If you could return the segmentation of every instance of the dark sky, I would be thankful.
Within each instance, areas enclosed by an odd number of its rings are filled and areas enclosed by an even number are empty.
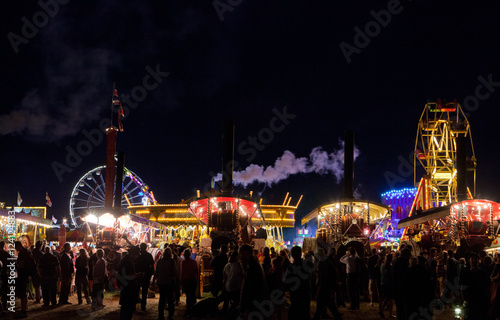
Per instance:
[[[269,166],[288,149],[297,157],[307,157],[316,146],[329,153],[340,149],[345,130],[354,130],[359,154],[355,164],[355,185],[362,199],[380,201],[380,194],[391,188],[386,176],[400,176],[394,188],[413,187],[413,176],[400,171],[401,159],[411,158],[419,118],[427,100],[440,99],[466,101],[478,165],[477,190],[480,197],[500,202],[499,180],[500,50],[500,4],[496,1],[467,2],[463,1],[232,1],[232,6],[226,1],[46,1],[49,14],[35,1],[9,0],[2,9],[0,144],[0,201],[13,205],[19,190],[26,205],[44,205],[44,192],[48,191],[54,204],[48,213],[58,217],[67,216],[71,191],[81,176],[105,162],[105,143],[99,143],[76,165],[58,178],[53,169],[54,162],[65,166],[68,147],[74,150],[86,139],[85,132],[98,130],[100,121],[109,118],[113,81],[121,95],[131,95],[141,101],[133,109],[129,102],[123,133],[118,134],[118,149],[126,152],[126,166],[137,174],[151,187],[160,203],[174,203],[193,196],[195,189],[203,189],[210,181],[212,172],[220,172],[222,119],[233,116],[236,124],[236,160],[241,170],[252,164]],[[342,189],[332,172],[312,173],[294,175],[271,186],[254,183],[245,190],[263,191],[264,203],[280,203],[289,191],[294,203],[303,193],[304,199],[296,214],[303,216],[319,205],[341,197]],[[249,138],[260,135],[266,140],[252,154]],[[283,126],[273,118],[286,111],[288,115]],[[341,46],[355,50],[346,59]],[[367,28],[371,36],[358,35]],[[156,78],[148,77],[156,69]]]

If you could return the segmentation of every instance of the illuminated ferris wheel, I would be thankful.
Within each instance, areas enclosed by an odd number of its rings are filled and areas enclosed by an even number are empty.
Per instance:
[[[75,186],[72,192],[70,202],[70,215],[72,223],[76,225],[75,217],[83,217],[99,209],[104,208],[105,198],[105,188],[106,166],[100,166],[86,173],[78,182]],[[122,190],[122,207],[134,205],[150,205],[156,202],[152,193],[147,185],[133,172],[124,167]]]
[[[447,103],[439,100],[436,102],[428,102],[425,106],[418,125],[417,135],[415,143],[415,156],[420,161],[414,161],[414,168],[415,186],[417,181],[417,166],[420,164],[425,171],[425,178],[427,182],[428,193],[430,196],[431,207],[437,207],[456,202],[457,200],[457,137],[463,137],[470,141],[467,152],[468,156],[467,161],[467,171],[474,171],[474,181],[476,162],[470,128],[470,125],[459,103],[455,101]]]

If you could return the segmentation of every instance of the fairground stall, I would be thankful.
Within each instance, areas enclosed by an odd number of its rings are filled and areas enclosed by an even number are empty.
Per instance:
[[[23,241],[23,245],[27,247],[39,240],[45,239],[45,234],[46,228],[52,228],[52,220],[46,219],[46,207],[15,207],[13,208],[0,208],[0,239],[5,239],[12,235],[12,231],[14,231],[16,239]],[[15,230],[11,230],[13,225],[15,225]]]

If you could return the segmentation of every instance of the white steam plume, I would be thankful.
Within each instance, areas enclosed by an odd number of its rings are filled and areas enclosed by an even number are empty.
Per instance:
[[[323,147],[315,147],[311,152],[308,157],[301,157],[297,158],[291,151],[287,150],[276,160],[274,164],[265,168],[260,165],[252,164],[243,170],[239,171],[233,173],[233,183],[244,187],[255,182],[259,183],[263,183],[269,186],[282,180],[286,179],[291,175],[302,173],[315,173],[323,175],[332,173],[338,183],[343,178],[344,158],[344,142],[340,140],[341,148],[330,153],[321,149]],[[356,159],[360,153],[358,149],[354,147],[354,159]],[[222,175],[220,172],[214,179],[219,182],[222,178]]]

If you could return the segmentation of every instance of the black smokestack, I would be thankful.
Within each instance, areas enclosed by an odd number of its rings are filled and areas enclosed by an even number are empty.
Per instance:
[[[463,201],[468,199],[467,186],[467,172],[466,149],[466,144],[465,137],[461,136],[456,137],[456,152],[457,186],[457,201]]]
[[[234,160],[234,121],[231,119],[225,119],[223,126],[223,151],[222,166],[223,164],[222,173],[222,193],[229,195],[233,194],[233,182]]]
[[[122,195],[123,183],[124,163],[125,153],[122,151],[118,151],[116,171],[115,189],[114,204],[114,209],[116,213],[121,215],[121,203]]]
[[[345,134],[344,157],[344,199],[354,199],[353,192],[354,165],[354,135],[353,131],[346,131]]]

